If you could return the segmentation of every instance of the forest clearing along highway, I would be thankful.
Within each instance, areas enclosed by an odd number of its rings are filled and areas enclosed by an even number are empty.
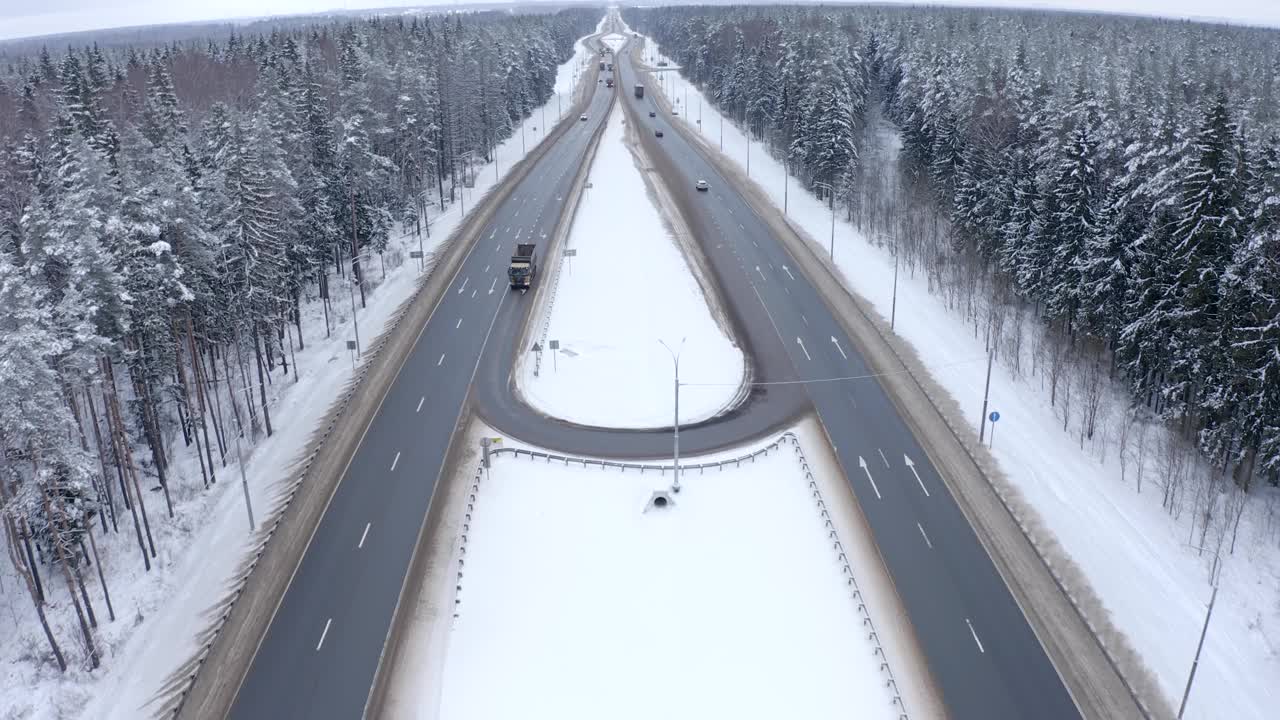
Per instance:
[[[652,92],[647,99],[620,96],[641,143],[702,250],[736,342],[750,358],[753,379],[761,384],[729,413],[681,429],[682,448],[692,454],[741,444],[816,412],[875,538],[951,716],[960,718],[1142,717],[1136,702],[1080,633],[1081,621],[1056,591],[1026,540],[1010,533],[1011,520],[973,489],[986,481],[920,388],[894,364],[891,353],[825,266],[773,211],[710,155]],[[459,232],[438,270],[409,308],[361,383],[358,409],[339,418],[342,441],[324,449],[333,494],[314,486],[306,503],[286,510],[292,541],[270,544],[242,599],[229,610],[236,620],[219,636],[181,710],[187,716],[350,718],[377,710],[386,657],[393,655],[403,595],[422,544],[432,541],[433,496],[465,450],[453,443],[472,411],[505,434],[548,449],[595,457],[667,458],[671,429],[623,431],[551,421],[520,402],[512,390],[512,370],[534,305],[548,278],[542,273],[531,296],[508,292],[502,276],[514,242],[534,238],[551,273],[597,141],[618,91],[587,79],[590,98],[570,111],[555,132]],[[618,54],[619,88],[640,82],[629,53]],[[817,393],[801,381],[840,377],[877,378],[821,386]],[[708,193],[693,193],[693,181],[704,178],[712,185]],[[621,30],[616,16],[606,26]]]

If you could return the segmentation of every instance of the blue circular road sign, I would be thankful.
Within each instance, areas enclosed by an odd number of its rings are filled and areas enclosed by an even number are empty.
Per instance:
[[[1000,413],[997,411],[992,411],[989,416],[989,420],[994,423],[1000,419]]]

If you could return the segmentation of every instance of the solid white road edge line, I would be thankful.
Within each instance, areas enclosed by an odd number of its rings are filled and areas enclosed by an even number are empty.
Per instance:
[[[321,648],[326,637],[332,621],[332,618],[328,618],[326,622],[318,643],[316,647],[317,653]]]

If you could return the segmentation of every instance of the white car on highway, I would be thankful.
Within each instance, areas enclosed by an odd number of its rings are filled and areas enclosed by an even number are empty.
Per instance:
[[[695,187],[697,191],[709,191],[709,183],[703,179],[699,179],[696,183]]]

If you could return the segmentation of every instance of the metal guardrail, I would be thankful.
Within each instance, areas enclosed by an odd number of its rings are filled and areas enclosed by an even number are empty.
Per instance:
[[[867,631],[867,639],[874,644],[873,654],[879,659],[879,669],[886,677],[885,687],[891,692],[891,702],[899,711],[899,720],[910,720],[904,701],[873,622],[830,514],[798,438],[793,432],[787,431],[774,441],[750,453],[714,461],[680,465],[683,474],[695,469],[700,475],[709,470],[723,470],[730,467],[739,468],[744,462],[753,463],[758,458],[787,446],[791,447],[803,473],[836,557],[857,610]],[[504,455],[560,463],[565,466],[577,465],[602,469],[616,468],[623,472],[634,469],[641,474],[656,470],[661,476],[673,469],[672,465],[649,464],[578,457],[521,448],[497,448],[489,450],[489,456]],[[459,545],[456,579],[454,618],[458,617],[461,601],[463,570],[471,524],[481,483],[486,475],[483,458],[478,464],[470,486]]]

